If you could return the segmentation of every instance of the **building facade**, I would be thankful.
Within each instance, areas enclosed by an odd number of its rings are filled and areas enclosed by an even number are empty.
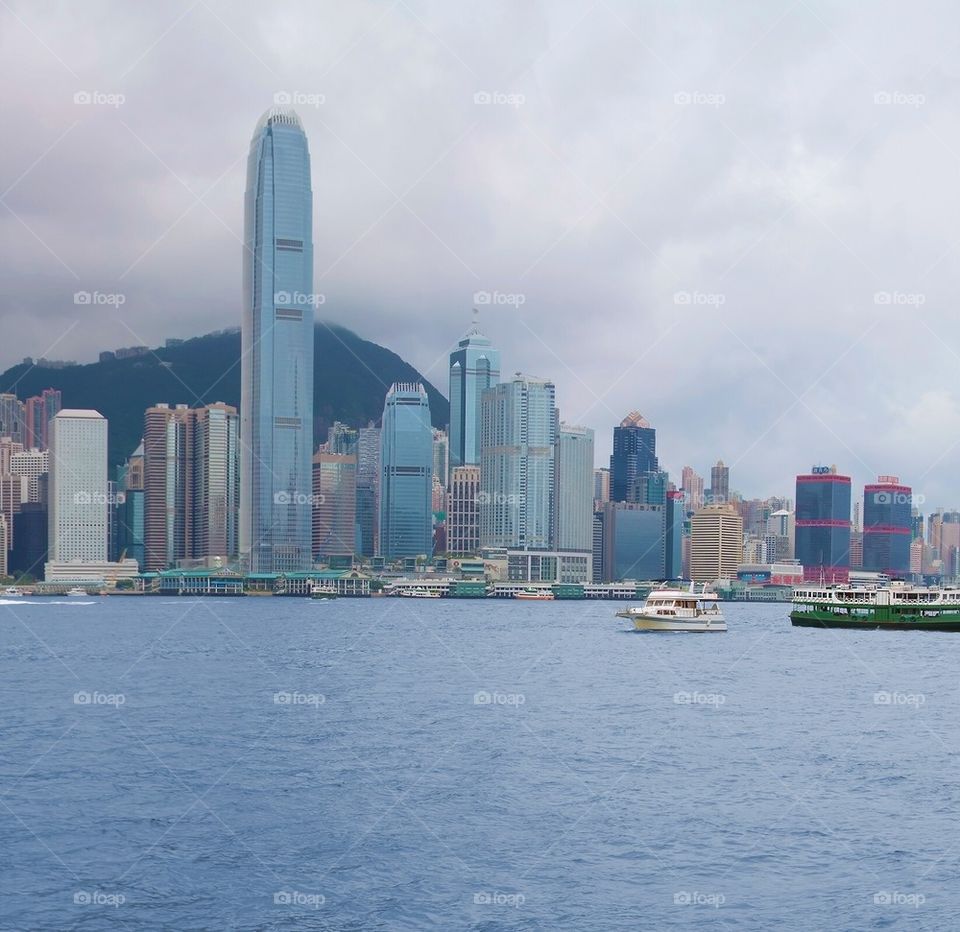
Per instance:
[[[420,383],[395,383],[386,396],[381,433],[379,508],[379,554],[389,560],[404,557],[430,556],[432,552],[432,493],[433,437],[428,396]]]
[[[50,562],[105,562],[107,558],[108,528],[107,421],[98,411],[84,409],[63,409],[50,421],[50,464],[48,502],[48,547]]]
[[[891,577],[901,579],[910,575],[910,546],[912,538],[912,490],[895,476],[880,476],[876,483],[866,485],[864,489],[863,520],[863,555],[862,566],[865,571],[885,573]]]
[[[640,475],[658,471],[659,467],[656,452],[656,432],[639,412],[633,411],[625,417],[619,426],[614,428],[613,451],[610,460],[610,500],[617,502],[637,500],[631,496],[635,481]]]
[[[482,548],[552,550],[553,538],[557,420],[554,383],[518,374],[511,380],[487,389],[482,397],[481,436],[481,488],[480,533]]]
[[[590,552],[592,548],[594,502],[594,431],[589,428],[565,424],[560,424],[557,436],[556,452],[554,501],[555,507],[555,537],[553,545],[558,551]]]
[[[449,553],[459,556],[477,555],[480,549],[480,466],[456,466],[451,470],[446,517],[447,539],[447,549]]]
[[[354,557],[356,546],[356,485],[357,459],[356,455],[321,452],[313,456],[313,554],[315,561],[328,562],[331,557]]]
[[[694,513],[691,518],[690,547],[690,579],[696,582],[712,583],[720,579],[734,578],[743,556],[743,520],[732,506],[721,504],[710,504]]]
[[[243,265],[243,310],[241,332],[241,492],[239,546],[244,564],[253,572],[305,571],[312,566],[312,484],[314,364],[312,206],[310,159],[306,137],[298,117],[290,110],[274,109],[265,113],[255,129],[248,156]]]
[[[849,579],[851,523],[851,477],[838,474],[836,467],[814,467],[809,474],[798,475],[796,479],[795,556],[803,567],[805,580],[836,584],[846,583]]]
[[[651,505],[629,502],[609,502],[604,505],[602,511],[603,552],[602,561],[603,582],[662,580],[666,578],[666,508],[661,505]]]
[[[491,341],[473,328],[449,356],[449,389],[450,411],[449,458],[450,466],[467,465],[478,465],[480,461],[481,405],[483,392],[500,381],[500,353],[492,347]]]

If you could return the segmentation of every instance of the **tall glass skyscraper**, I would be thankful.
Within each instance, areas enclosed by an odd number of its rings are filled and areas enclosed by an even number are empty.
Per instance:
[[[474,328],[459,342],[458,349],[450,354],[449,385],[450,416],[449,453],[450,468],[462,465],[478,465],[480,461],[480,439],[481,397],[484,390],[498,383],[500,376],[500,353],[492,347],[491,341]]]
[[[554,511],[556,448],[558,426],[554,383],[517,374],[512,380],[490,388],[482,394],[480,525],[480,547],[548,550],[554,546]]]
[[[394,383],[386,396],[381,432],[379,511],[380,554],[388,559],[432,554],[432,491],[433,435],[428,397],[423,386],[418,383]]]
[[[312,196],[308,145],[300,120],[291,110],[271,109],[264,114],[254,132],[248,159],[245,213],[241,379],[241,483],[240,550],[242,560],[253,572],[285,572],[311,568],[314,341],[313,306]]]
[[[656,454],[656,432],[639,412],[633,411],[614,430],[613,453],[610,459],[610,501],[636,501],[634,483],[638,476],[659,470]]]
[[[851,521],[851,478],[838,473],[835,467],[814,467],[810,474],[796,476],[795,554],[804,569],[804,580],[830,584],[845,583],[849,580]]]
[[[906,578],[910,573],[910,547],[912,536],[912,488],[902,484],[897,476],[880,476],[875,484],[867,484],[864,489],[863,530],[863,569],[888,574],[894,578]]]
[[[594,431],[589,428],[560,423],[557,439],[555,466],[555,535],[554,546],[560,551],[591,551],[593,539],[594,495]]]

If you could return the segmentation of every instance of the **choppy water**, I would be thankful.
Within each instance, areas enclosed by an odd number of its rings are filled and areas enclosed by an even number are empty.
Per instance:
[[[834,632],[790,628],[784,606],[727,605],[728,634],[672,635],[627,633],[613,603],[238,599],[200,601],[117,598],[0,605],[0,929],[660,929],[664,928],[841,929],[960,927],[958,635],[899,632]]]

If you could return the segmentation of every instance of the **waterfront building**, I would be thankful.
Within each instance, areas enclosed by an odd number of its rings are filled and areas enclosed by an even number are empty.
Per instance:
[[[331,557],[354,557],[356,544],[356,486],[357,456],[322,452],[313,456],[313,556],[316,561],[328,563]]]
[[[107,558],[108,519],[107,420],[97,411],[85,409],[62,409],[50,422],[50,459],[48,513],[49,561],[54,562],[105,562]]]
[[[690,549],[690,579],[696,582],[712,583],[720,579],[732,578],[742,560],[743,546],[743,530],[742,519],[733,506],[726,504],[708,504],[691,516]]]
[[[554,545],[558,551],[591,552],[593,535],[594,453],[594,431],[589,428],[561,423],[557,434],[554,495],[555,515],[554,521],[555,533]]]
[[[866,485],[864,491],[863,524],[863,570],[887,574],[892,578],[904,578],[910,575],[910,544],[912,537],[912,491],[910,487],[902,484],[897,476],[880,476],[876,483]]]
[[[809,474],[796,476],[795,556],[804,568],[804,580],[829,584],[846,583],[849,577],[850,562],[851,510],[851,478],[838,473],[836,467],[814,466]]]
[[[450,554],[461,556],[476,555],[480,549],[480,511],[481,505],[480,466],[454,466],[451,471],[446,515],[447,549]]]
[[[480,512],[481,546],[485,548],[508,548],[547,551],[553,549],[554,527],[555,463],[557,424],[554,382],[526,376],[517,373],[513,379],[487,389],[482,397],[481,436],[481,492],[483,503]]]
[[[612,502],[605,503],[602,509],[603,554],[602,559],[603,582],[618,582],[628,580],[662,580],[667,578],[667,506],[627,502]]]
[[[394,383],[386,397],[382,422],[380,465],[379,514],[380,555],[388,559],[407,557],[430,556],[432,552],[432,490],[433,438],[428,397],[421,383]]]
[[[450,411],[449,466],[468,465],[479,465],[481,450],[481,409],[483,392],[498,383],[500,379],[500,353],[494,349],[490,340],[473,327],[449,356],[449,391]]]
[[[613,451],[610,460],[610,501],[631,501],[631,490],[637,477],[643,474],[659,471],[659,467],[656,452],[656,432],[639,412],[633,411],[625,417],[619,426],[614,428]]]
[[[244,564],[253,572],[273,573],[309,570],[312,564],[312,483],[314,367],[312,197],[308,143],[299,119],[292,110],[275,108],[266,112],[257,125],[249,149],[245,203],[241,345],[241,431],[239,551]]]

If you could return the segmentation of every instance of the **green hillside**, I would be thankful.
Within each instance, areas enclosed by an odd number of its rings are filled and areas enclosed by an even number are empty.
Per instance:
[[[195,338],[174,346],[158,348],[143,356],[56,369],[16,365],[0,375],[0,391],[15,393],[23,400],[49,387],[61,390],[63,407],[96,409],[109,419],[110,465],[122,463],[138,444],[142,435],[144,409],[159,402],[185,403],[193,407],[218,401],[240,406],[240,330],[230,330]],[[315,330],[315,437],[323,439],[334,419],[359,427],[380,419],[386,392],[393,381],[422,381],[428,391],[433,425],[441,428],[448,422],[449,402],[411,366],[390,350],[363,339],[346,328],[319,324]]]

